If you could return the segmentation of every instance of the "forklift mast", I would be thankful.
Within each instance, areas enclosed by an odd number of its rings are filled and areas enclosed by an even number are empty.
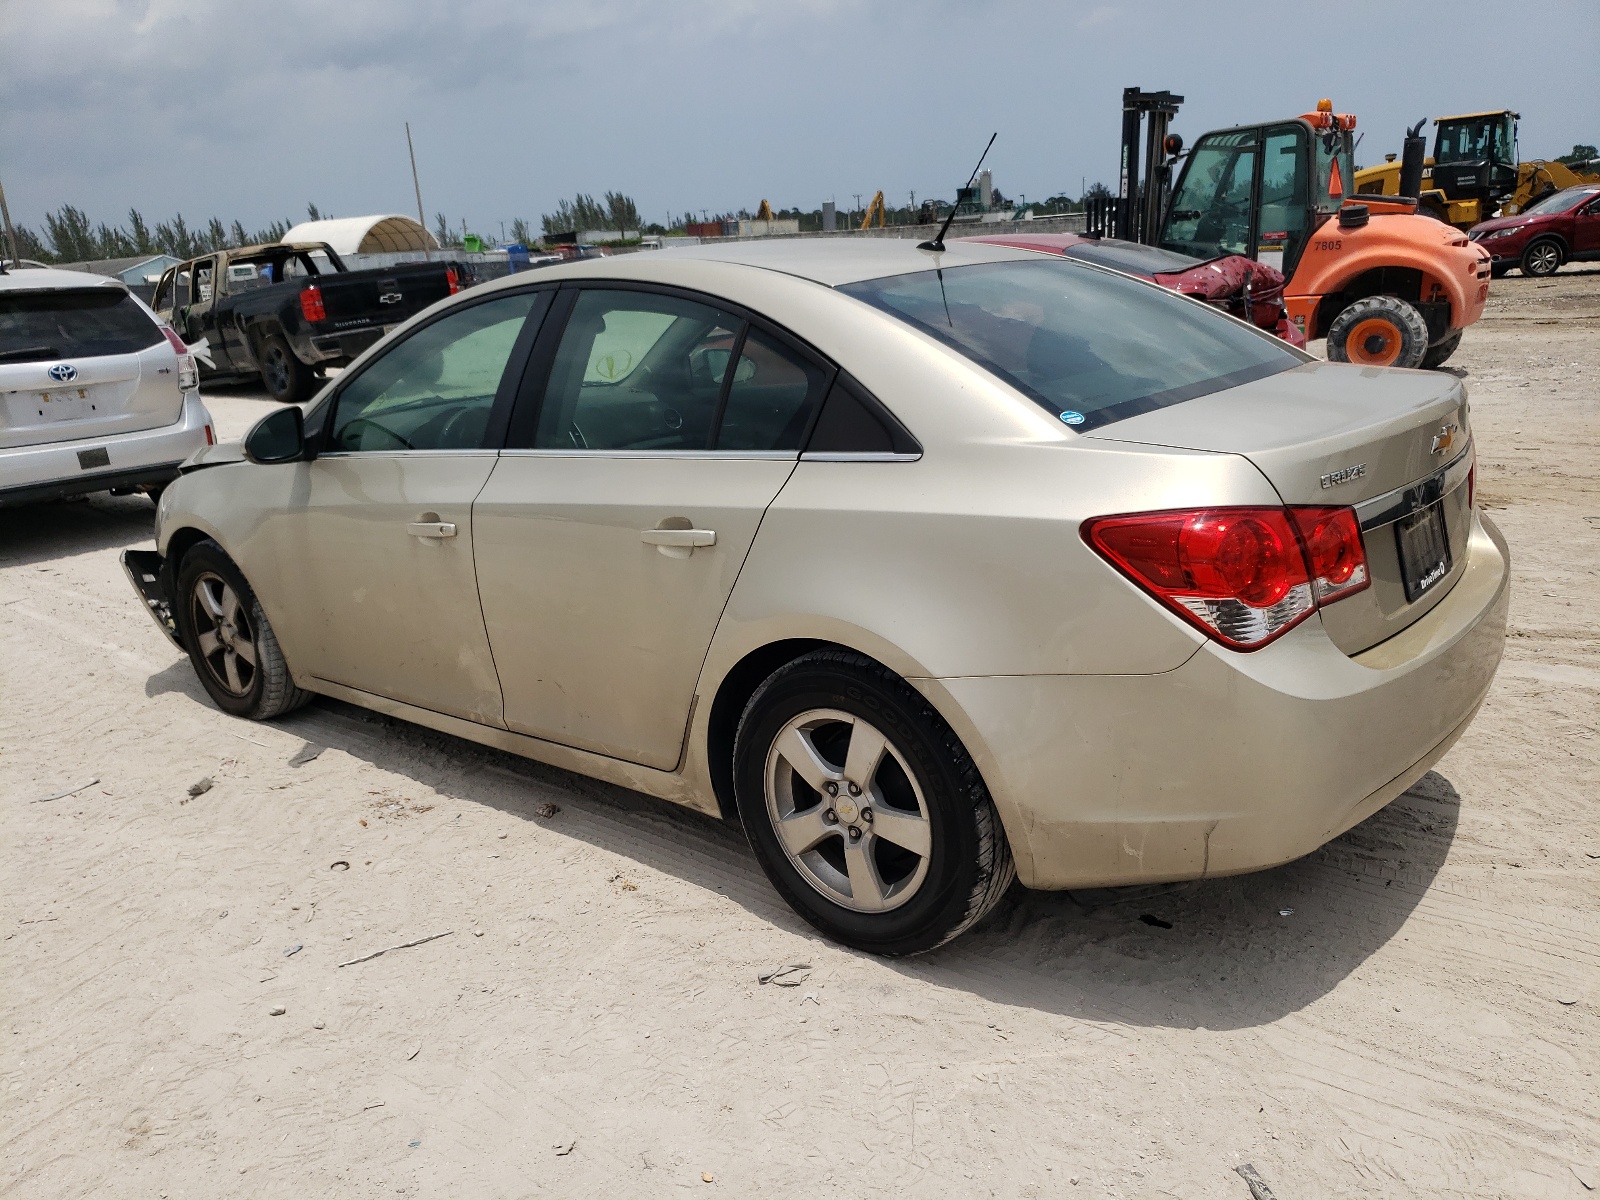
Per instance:
[[[1122,141],[1116,236],[1144,244],[1153,244],[1158,238],[1171,181],[1164,157],[1170,123],[1185,98],[1167,91],[1146,92],[1136,87],[1124,88]],[[1146,177],[1141,181],[1141,140]]]

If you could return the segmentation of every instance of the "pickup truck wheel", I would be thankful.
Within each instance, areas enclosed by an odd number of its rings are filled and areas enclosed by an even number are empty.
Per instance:
[[[1327,355],[1330,360],[1369,366],[1413,368],[1421,366],[1429,346],[1429,332],[1421,313],[1411,304],[1396,296],[1378,295],[1357,300],[1339,313],[1330,326],[1327,337]]]
[[[265,338],[260,347],[261,376],[266,389],[273,398],[282,403],[298,403],[306,399],[311,390],[314,376],[310,368],[301,362],[281,337],[275,334]]]

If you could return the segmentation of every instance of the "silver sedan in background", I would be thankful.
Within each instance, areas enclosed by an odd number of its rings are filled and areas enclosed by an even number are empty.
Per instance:
[[[222,709],[271,719],[318,692],[740,821],[774,886],[805,919],[838,941],[884,954],[917,953],[979,921],[1012,881],[1049,889],[1190,879],[1260,869],[1303,855],[1373,813],[1419,779],[1462,733],[1490,685],[1505,637],[1507,546],[1473,504],[1474,450],[1463,386],[1454,376],[1323,363],[1208,307],[1112,270],[991,245],[796,239],[581,262],[472,289],[419,315],[352,364],[309,408],[272,413],[239,445],[204,452],[162,498],[155,549],[125,555],[134,585]]]

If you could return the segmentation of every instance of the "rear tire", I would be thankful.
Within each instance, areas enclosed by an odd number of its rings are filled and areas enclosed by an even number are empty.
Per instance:
[[[881,665],[851,651],[815,651],[779,669],[758,688],[743,712],[734,747],[735,796],[752,849],[774,886],[797,913],[829,938],[862,950],[894,957],[922,953],[955,938],[992,910],[1014,878],[1014,866],[1004,831],[980,774],[960,740],[922,695]]]
[[[172,611],[179,636],[205,689],[222,711],[253,720],[268,720],[298,708],[312,696],[295,686],[273,630],[253,592],[239,570],[218,544],[208,538],[191,547],[178,565]]]
[[[1564,258],[1560,244],[1552,239],[1545,238],[1536,240],[1525,249],[1520,261],[1520,269],[1525,276],[1540,278],[1554,274],[1562,265]]]
[[[300,403],[310,395],[315,379],[312,369],[300,361],[280,335],[272,334],[263,339],[259,349],[262,382],[269,394],[280,403]]]
[[[1395,296],[1377,295],[1355,301],[1338,314],[1329,328],[1327,336],[1327,355],[1330,360],[1372,366],[1415,368],[1422,365],[1429,346],[1429,334],[1425,320],[1413,305]]]
[[[1429,347],[1424,356],[1421,366],[1425,369],[1436,368],[1448,360],[1459,346],[1464,330],[1454,330],[1439,342]]]

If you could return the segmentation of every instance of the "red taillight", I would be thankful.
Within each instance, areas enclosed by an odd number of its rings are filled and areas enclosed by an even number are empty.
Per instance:
[[[1315,611],[1319,603],[1329,603],[1367,587],[1369,578],[1359,527],[1352,509],[1228,507],[1100,517],[1085,522],[1081,532],[1088,544],[1144,590],[1221,643],[1235,649],[1252,650],[1268,644]]]
[[[204,427],[208,446],[216,444],[216,441],[213,428],[209,423]]]
[[[189,354],[189,348],[176,331],[169,326],[163,325],[161,329],[166,339],[177,354],[184,355]]]
[[[312,285],[301,290],[299,297],[304,318],[309,322],[320,322],[326,319],[326,312],[324,302],[319,287]]]
[[[460,290],[458,271],[453,267],[447,267],[446,275],[448,286],[449,294],[457,294]]]

